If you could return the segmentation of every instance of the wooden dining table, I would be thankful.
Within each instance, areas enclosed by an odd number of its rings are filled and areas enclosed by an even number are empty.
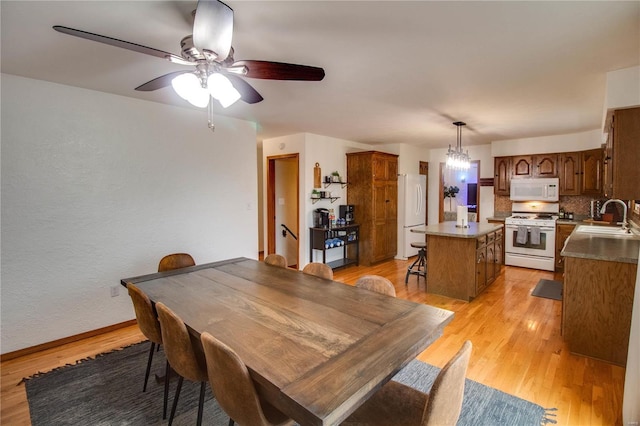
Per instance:
[[[197,336],[204,332],[208,332],[232,348],[245,363],[261,397],[302,425],[328,425],[339,424],[400,370],[439,337],[454,315],[451,311],[388,296],[290,269],[273,266],[248,258],[236,258],[177,270],[122,279],[121,284],[134,283],[155,303],[162,302],[182,318],[191,333]]]

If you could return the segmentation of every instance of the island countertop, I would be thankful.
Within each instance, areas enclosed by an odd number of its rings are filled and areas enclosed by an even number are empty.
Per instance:
[[[436,224],[412,228],[411,232],[422,233],[428,235],[447,237],[466,238],[476,238],[504,228],[502,224],[470,222],[468,228],[456,227],[456,221],[447,221]]]

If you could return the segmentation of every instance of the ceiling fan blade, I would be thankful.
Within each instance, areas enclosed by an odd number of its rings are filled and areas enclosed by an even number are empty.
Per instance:
[[[170,85],[172,80],[179,75],[191,72],[192,71],[184,71],[180,71],[172,72],[156,78],[139,86],[134,89],[140,91],[152,91],[157,90]]]
[[[244,66],[247,70],[246,77],[263,79],[282,80],[320,81],[324,78],[325,74],[322,68],[303,65],[276,62],[253,60],[243,60],[235,62],[232,66],[235,67]]]
[[[197,5],[194,22],[193,33],[193,45],[201,52],[206,52],[212,55],[214,60],[223,61],[229,54],[231,47],[233,28],[233,10],[225,4],[216,0],[199,0]]]
[[[102,43],[153,56],[163,59],[175,61],[182,64],[185,60],[179,56],[153,48],[105,36],[84,31],[67,27],[57,25],[52,28],[59,32],[85,39]]]
[[[243,101],[247,103],[252,104],[257,103],[263,100],[263,97],[248,83],[238,76],[233,74],[225,73],[224,75],[229,79],[231,83],[234,87],[240,94]]]

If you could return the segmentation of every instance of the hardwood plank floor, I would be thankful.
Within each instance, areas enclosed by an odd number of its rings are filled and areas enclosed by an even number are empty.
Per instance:
[[[531,291],[540,278],[554,279],[554,273],[506,266],[497,280],[482,294],[470,303],[425,293],[425,280],[411,275],[408,285],[403,284],[408,261],[391,260],[371,267],[358,266],[335,271],[335,280],[353,285],[360,275],[375,274],[384,276],[394,282],[398,297],[451,310],[456,313],[453,322],[445,328],[444,335],[419,356],[421,360],[442,367],[467,339],[473,341],[474,347],[468,373],[468,378],[536,403],[546,408],[557,408],[557,425],[622,425],[621,412],[624,368],[570,354],[560,335],[561,302],[530,296]],[[1,425],[30,425],[28,406],[22,378],[137,342],[144,339],[136,325],[1,363]]]

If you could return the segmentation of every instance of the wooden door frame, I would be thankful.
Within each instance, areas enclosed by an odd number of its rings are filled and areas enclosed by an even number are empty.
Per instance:
[[[444,202],[443,198],[444,184],[444,173],[445,163],[440,161],[439,166],[439,193],[438,197],[439,201],[439,214],[438,219],[439,223],[444,222]],[[476,199],[477,203],[476,214],[476,221],[479,222],[480,220],[480,166],[481,168],[480,160],[472,160],[471,163],[477,164],[477,179],[478,183],[476,187]]]
[[[276,161],[286,159],[296,159],[296,227],[298,234],[296,257],[296,265],[299,265],[300,255],[300,205],[299,178],[300,174],[299,167],[299,153],[292,153],[266,157],[267,165],[266,169],[267,171],[266,181],[267,185],[266,191],[267,217],[267,249],[264,255],[265,257],[269,254],[275,253],[275,237],[276,233],[275,212],[275,167]]]
[[[419,174],[426,176],[425,193],[425,226],[428,225],[429,205],[428,201],[429,201],[428,193],[429,189],[429,175],[428,177],[429,169],[429,162],[419,161]]]

